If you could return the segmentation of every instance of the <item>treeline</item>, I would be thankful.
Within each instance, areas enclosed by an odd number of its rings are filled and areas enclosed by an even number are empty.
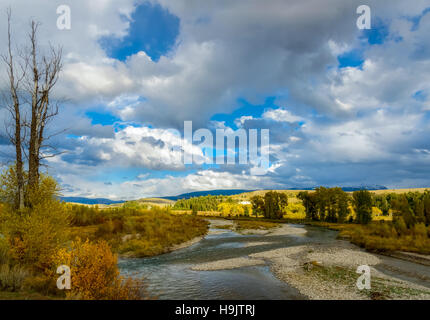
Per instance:
[[[421,224],[430,225],[430,191],[426,190],[422,193],[418,192],[410,192],[402,194],[398,194],[392,193],[384,195],[377,195],[374,199],[374,205],[380,209],[384,214],[388,214],[391,211],[393,215],[393,220],[395,224],[403,225],[408,229],[412,228],[417,224]]]
[[[85,226],[101,224],[109,220],[116,219],[123,219],[127,217],[141,215],[143,211],[138,208],[131,208],[126,206],[117,208],[111,208],[102,210],[98,208],[98,206],[91,207],[83,205],[65,204],[70,217],[70,221],[72,226]]]
[[[373,194],[366,190],[353,191],[352,196],[344,191],[340,188],[329,188],[319,187],[313,192],[302,191],[298,194],[298,198],[302,200],[305,210],[307,219],[316,221],[337,222],[341,223],[346,221],[367,224],[372,220],[372,207],[378,208],[384,216],[392,215],[394,224],[405,225],[405,228],[410,229],[416,225],[421,223],[426,225],[430,225],[430,191],[426,190],[424,193],[416,192],[410,192],[402,194],[391,193],[385,194]],[[355,221],[351,214],[350,207],[354,208],[355,216]]]
[[[270,191],[265,193],[264,197],[257,195],[251,198],[252,211],[255,215],[262,214],[265,218],[272,219],[282,219],[283,215],[288,204],[288,196],[284,193],[279,193],[275,191]]]
[[[184,199],[178,200],[173,207],[173,209],[180,210],[192,210],[193,212],[202,211],[218,211],[218,205],[222,202],[226,201],[227,202],[234,202],[231,198],[223,196],[217,196],[207,195],[209,196],[192,197],[194,198]]]
[[[339,222],[344,222],[349,214],[350,213],[349,204],[349,195],[340,188],[329,188],[319,187],[313,192],[302,191],[298,194],[298,198],[301,199],[305,208],[306,218],[316,221]]]
[[[306,218],[311,220],[338,223],[342,223],[346,221],[349,215],[349,222],[354,222],[350,209],[350,205],[352,205],[356,214],[355,217],[355,222],[362,224],[368,224],[372,219],[372,204],[373,202],[371,193],[366,190],[361,190],[353,192],[352,197],[347,193],[338,187],[332,188],[319,187],[313,192],[302,191],[298,194],[298,198],[301,199],[305,208]]]

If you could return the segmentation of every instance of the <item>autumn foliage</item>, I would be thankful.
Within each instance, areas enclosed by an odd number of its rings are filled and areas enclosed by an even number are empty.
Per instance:
[[[0,175],[0,201],[4,202],[0,205],[0,290],[19,291],[31,293],[36,292],[46,296],[58,298],[65,296],[70,299],[141,299],[143,284],[141,280],[125,279],[120,276],[117,264],[117,259],[106,242],[72,241],[70,234],[72,221],[75,219],[73,211],[66,205],[57,200],[58,186],[55,180],[45,175],[40,175],[39,182],[36,187],[26,189],[25,198],[28,206],[19,211],[15,209],[15,200],[13,196],[16,184],[13,179],[14,171],[10,169]],[[56,281],[59,276],[56,272],[59,265],[68,265],[71,269],[72,287],[70,291],[59,290],[56,285]]]
[[[53,266],[66,265],[70,267],[71,273],[71,290],[68,290],[66,294],[67,298],[91,300],[113,299],[118,300],[140,299],[141,295],[142,285],[141,281],[128,279],[127,281],[119,275],[119,271],[117,265],[117,256],[113,254],[109,246],[104,240],[97,243],[92,243],[88,241],[82,242],[79,238],[71,243],[70,248],[61,248],[53,257]]]

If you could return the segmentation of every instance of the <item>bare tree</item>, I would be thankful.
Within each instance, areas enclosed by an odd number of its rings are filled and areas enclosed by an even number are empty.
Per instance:
[[[16,206],[20,209],[24,209],[24,186],[23,161],[22,153],[23,139],[23,135],[22,131],[23,123],[21,116],[21,108],[20,93],[22,82],[26,75],[26,67],[22,65],[19,71],[17,71],[17,65],[12,51],[11,32],[11,10],[7,9],[8,35],[8,39],[7,54],[1,55],[1,57],[6,66],[9,83],[9,91],[7,95],[5,95],[3,100],[7,109],[11,114],[13,121],[12,125],[6,129],[10,142],[15,146],[16,158],[16,165],[15,169],[17,184]]]
[[[38,46],[37,35],[39,24],[31,20],[29,38],[29,46],[19,50],[18,55],[19,62],[15,61],[15,57],[12,48],[11,17],[11,10],[7,9],[8,23],[8,52],[1,57],[7,68],[9,87],[7,94],[3,98],[4,103],[11,114],[13,121],[6,129],[10,141],[15,147],[16,155],[17,207],[21,209],[25,207],[25,191],[27,187],[33,189],[38,186],[41,161],[45,158],[54,156],[55,154],[44,154],[42,150],[51,147],[45,143],[50,138],[46,136],[46,126],[49,121],[58,114],[58,103],[52,97],[52,91],[58,80],[62,67],[62,49],[50,46],[47,54],[41,53]],[[23,155],[27,157],[28,163],[28,181],[24,177],[24,164]],[[29,108],[30,121],[25,120],[22,112]],[[29,135],[27,139],[26,135],[27,131]]]
[[[47,55],[39,55],[37,39],[37,33],[39,24],[32,20],[31,25],[31,30],[29,36],[30,44],[30,49],[26,58],[29,63],[31,69],[30,76],[26,78],[26,88],[31,98],[31,112],[30,137],[28,154],[29,160],[28,181],[29,187],[37,186],[39,179],[39,174],[40,162],[45,156],[42,155],[41,151],[44,146],[45,136],[45,130],[47,123],[50,119],[58,114],[58,105],[50,100],[51,93],[57,81],[62,68],[62,50],[50,46],[50,53]]]

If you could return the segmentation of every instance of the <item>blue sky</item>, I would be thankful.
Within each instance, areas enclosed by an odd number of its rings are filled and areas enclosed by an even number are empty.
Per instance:
[[[319,1],[281,0],[241,0],[222,4],[217,1],[198,2],[158,0],[145,1],[125,0],[120,3],[102,0],[97,5],[81,0],[71,3],[72,30],[58,31],[54,25],[55,9],[62,1],[42,2],[31,11],[24,5],[24,0],[9,2],[16,11],[16,33],[24,32],[26,22],[31,15],[43,23],[40,37],[42,45],[48,41],[64,46],[64,71],[56,88],[56,96],[67,98],[56,121],[51,124],[50,132],[67,129],[65,133],[55,137],[53,143],[65,154],[48,160],[48,170],[64,187],[64,195],[132,199],[149,196],[165,196],[200,190],[221,189],[299,188],[323,185],[334,186],[384,185],[388,187],[430,187],[430,150],[428,117],[430,108],[430,6],[425,0],[415,0],[413,7],[400,0],[371,2],[372,30],[358,30],[356,26],[358,1],[329,0],[323,8]],[[191,151],[199,161],[206,156],[191,140],[182,146],[184,121],[192,121],[194,130],[207,128],[214,136],[217,128],[232,132],[241,129],[270,129],[270,169],[264,174],[257,174],[255,164],[231,165],[183,164],[183,148]],[[11,147],[0,139],[3,166],[10,162]],[[8,116],[0,112],[2,119]]]
[[[152,60],[157,61],[161,56],[166,55],[169,51],[173,49],[177,37],[179,32],[179,18],[173,15],[158,4],[152,4],[148,2],[144,2],[136,7],[130,18],[123,17],[124,20],[129,20],[130,24],[127,35],[120,39],[110,36],[100,38],[100,44],[106,52],[108,56],[121,61],[125,61],[128,57],[141,51],[145,51]]]

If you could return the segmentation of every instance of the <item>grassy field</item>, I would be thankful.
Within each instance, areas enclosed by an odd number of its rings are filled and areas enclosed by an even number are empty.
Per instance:
[[[170,200],[166,199],[158,198],[143,198],[138,200],[132,201],[131,202],[134,203],[142,205],[146,205],[150,207],[158,206],[159,207],[166,207],[174,205],[175,201]],[[126,204],[129,203],[131,203],[129,202],[126,202]]]
[[[340,231],[339,236],[349,240],[355,244],[372,251],[405,251],[430,254],[430,241],[428,237],[416,236],[414,232],[399,237],[392,227],[392,212],[385,217],[377,207],[372,207],[372,223],[366,226],[348,223],[343,224],[320,222],[312,222],[306,221],[305,211],[301,201],[297,196],[301,190],[276,190],[288,194],[288,203],[283,219],[274,221],[253,216],[252,212],[246,216],[242,215],[229,214],[219,211],[199,211],[193,215],[191,210],[170,210],[173,216],[179,216],[190,217],[191,221],[199,217],[221,217],[238,221],[237,228],[246,229],[265,228],[265,222],[273,228],[272,224],[289,222],[296,223],[307,223]],[[147,223],[154,226],[157,219],[161,221],[161,225],[168,223],[174,223],[180,226],[177,233],[174,229],[167,231],[171,235],[164,239],[158,235],[163,228],[159,230],[154,229],[152,233],[145,230],[146,237],[142,237],[139,228],[120,232],[121,237],[126,237],[126,244],[117,236],[113,237],[110,242],[113,248],[124,255],[133,253],[138,256],[145,256],[163,253],[169,245],[189,240],[194,237],[204,233],[204,227],[197,224],[192,226],[195,231],[189,232],[186,227],[177,221],[173,222],[174,218],[166,219],[159,215],[148,218]],[[147,198],[132,203],[141,204],[151,204],[154,208],[161,207],[167,208],[173,205],[174,201],[156,198]],[[93,238],[102,235],[100,228],[108,228],[105,226],[92,226],[78,229],[72,228],[71,233],[82,234]],[[235,203],[247,202],[255,195],[263,196],[268,190],[261,190],[229,196]],[[370,191],[375,194],[383,194],[394,193],[399,194],[409,192],[425,192],[425,188],[413,188],[409,189],[393,189]],[[350,206],[351,217],[355,219],[355,214],[352,206]],[[138,219],[134,217],[134,224],[139,224]]]
[[[71,236],[78,236],[84,239],[88,238],[93,241],[98,240],[106,240],[115,252],[128,257],[146,257],[161,254],[170,251],[174,246],[203,235],[207,232],[208,224],[204,219],[190,215],[174,215],[165,210],[159,209],[131,209],[115,212],[111,210],[98,210],[94,209],[93,215],[99,214],[104,221],[100,223],[100,217],[94,220],[94,223],[80,226],[74,226],[69,229]]]
[[[341,239],[347,240],[361,247],[373,252],[386,252],[401,251],[418,253],[423,254],[430,254],[430,238],[425,234],[418,235],[416,234],[403,235],[399,237],[394,228],[391,222],[382,222],[376,221],[366,225],[329,223],[327,222],[317,222],[307,221],[306,224],[326,228],[340,232],[338,236]]]
[[[37,292],[25,292],[27,291],[14,292],[0,291],[0,300],[59,300],[60,298],[47,295],[41,294]]]

